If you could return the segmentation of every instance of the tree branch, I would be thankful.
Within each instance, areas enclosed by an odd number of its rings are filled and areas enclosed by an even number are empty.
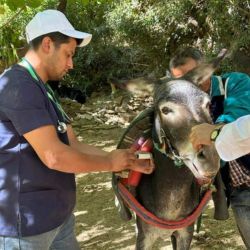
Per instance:
[[[249,17],[250,17],[250,12],[244,9],[239,6],[236,6],[237,9],[242,12]]]
[[[0,25],[0,30],[4,28],[4,27],[8,25],[25,9],[25,6],[24,6],[20,9],[18,9],[20,10],[16,13],[10,18],[9,17],[9,21],[8,19],[1,27]]]
[[[244,12],[244,14],[247,14],[245,15],[250,16],[249,10],[246,10],[238,5],[237,5],[232,1],[230,1],[230,4],[233,6],[235,6],[235,8],[242,12]]]

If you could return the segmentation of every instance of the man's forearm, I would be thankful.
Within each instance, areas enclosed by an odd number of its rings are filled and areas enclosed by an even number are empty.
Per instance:
[[[88,154],[102,156],[106,156],[108,152],[105,151],[97,147],[90,145],[85,144],[80,142],[73,142],[75,143],[71,143],[71,147],[83,153]]]

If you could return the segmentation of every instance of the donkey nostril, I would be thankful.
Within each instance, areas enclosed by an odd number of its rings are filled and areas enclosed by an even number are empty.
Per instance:
[[[205,159],[206,158],[204,153],[202,149],[201,151],[198,152],[197,157],[200,159]]]

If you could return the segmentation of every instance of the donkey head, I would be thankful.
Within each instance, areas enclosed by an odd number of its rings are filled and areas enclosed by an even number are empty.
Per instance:
[[[195,177],[203,182],[206,182],[215,175],[218,170],[218,165],[219,159],[214,147],[212,146],[204,146],[198,151],[195,150],[189,140],[189,137],[192,126],[203,123],[213,123],[209,112],[210,100],[208,95],[191,82],[184,79],[175,79],[162,84],[156,89],[154,101],[155,113],[155,124],[156,140],[159,148],[164,149],[165,153],[174,159],[179,157],[193,173]]]
[[[212,123],[209,107],[210,107],[210,98],[208,94],[201,90],[204,82],[209,79],[225,55],[227,51],[222,51],[217,58],[210,62],[202,64],[185,75],[181,78],[175,79],[161,79],[160,84],[156,84],[151,81],[146,82],[149,86],[143,91],[153,89],[153,88],[148,87],[154,85],[154,107],[155,123],[154,130],[155,134],[154,139],[160,150],[172,158],[182,160],[187,167],[191,170],[195,177],[203,183],[208,182],[215,176],[219,168],[219,158],[214,146],[204,146],[198,151],[193,148],[189,140],[190,133],[193,126],[202,123]],[[128,89],[132,89],[129,82],[126,85]],[[136,84],[132,84],[133,90]],[[145,78],[144,81],[146,85]]]
[[[226,54],[226,50],[222,50],[216,59],[212,60],[211,62],[202,64],[185,75],[182,78],[166,80],[155,89],[154,99],[155,115],[155,127],[156,135],[160,147],[167,148],[169,154],[173,154],[173,150],[176,150],[177,158],[179,157],[192,172],[196,178],[203,182],[211,181],[209,180],[215,176],[219,168],[219,158],[214,146],[203,146],[200,150],[196,151],[192,146],[189,140],[190,133],[193,126],[202,123],[212,123],[210,112],[210,98],[208,94],[201,90],[204,84],[211,76],[219,64]]]

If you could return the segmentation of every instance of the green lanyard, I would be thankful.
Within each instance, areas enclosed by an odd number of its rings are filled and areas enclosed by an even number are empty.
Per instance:
[[[69,121],[71,120],[65,112],[62,107],[57,100],[54,93],[52,89],[49,85],[50,84],[45,83],[44,85],[46,89],[48,98],[56,105],[60,112],[62,116],[65,120]],[[27,60],[28,59],[23,58],[22,59],[19,63],[19,65],[20,65],[27,69],[30,74],[35,80],[39,82],[39,79],[32,66]]]

